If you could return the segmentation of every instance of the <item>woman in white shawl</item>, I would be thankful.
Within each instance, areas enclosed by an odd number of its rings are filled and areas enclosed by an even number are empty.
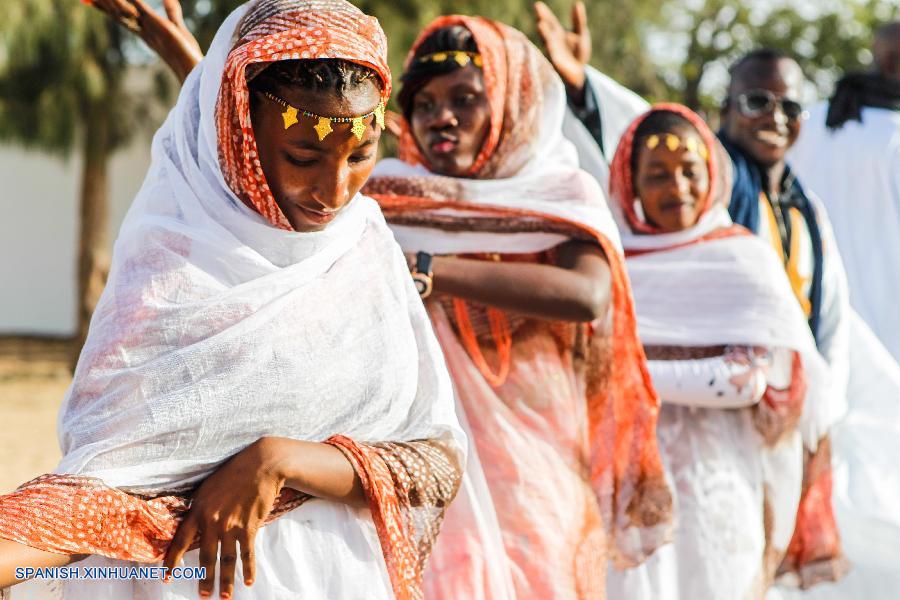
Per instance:
[[[426,304],[451,373],[471,442],[467,472],[425,576],[428,597],[501,600],[505,598],[594,599],[605,597],[605,565],[608,557],[622,565],[636,565],[664,541],[669,528],[670,500],[654,438],[658,400],[650,384],[635,325],[631,298],[615,226],[598,183],[578,166],[575,149],[560,133],[566,105],[563,85],[539,50],[520,31],[486,18],[451,15],[431,21],[408,54],[399,102],[407,122],[400,139],[400,158],[380,162],[365,190],[378,200],[391,227],[431,296]]]
[[[647,352],[654,383],[663,401],[658,428],[661,452],[675,491],[675,541],[636,569],[610,574],[610,592],[613,597],[690,600],[763,598],[781,563],[792,568],[805,566],[818,547],[836,544],[828,485],[811,495],[808,506],[798,507],[804,478],[802,442],[813,450],[829,414],[828,373],[775,254],[747,230],[732,225],[725,206],[730,188],[727,157],[701,118],[681,105],[659,105],[634,121],[621,140],[611,167],[611,187],[634,293],[640,336]],[[808,465],[807,478],[817,481],[815,465]]]
[[[64,456],[55,474],[39,477],[0,499],[0,587],[14,583],[16,567],[63,565],[90,554],[78,567],[134,566],[134,562],[206,567],[199,593],[241,598],[419,598],[422,568],[462,473],[464,439],[455,417],[449,376],[403,257],[374,202],[358,193],[373,166],[390,84],[384,36],[377,22],[343,0],[261,0],[236,11],[222,26],[206,58],[191,74],[172,113],[154,139],[152,167],[116,241],[112,271],[58,422]],[[38,594],[48,585],[65,598],[194,598],[197,582],[149,580],[27,582],[12,588],[14,598]]]
[[[637,335],[616,229],[598,184],[579,167],[574,147],[560,135],[566,103],[562,84],[535,46],[522,33],[499,23],[475,17],[449,16],[436,19],[423,31],[408,58],[400,100],[411,126],[401,131],[401,160],[383,160],[365,191],[378,199],[399,242],[410,255],[423,294],[436,293],[426,304],[448,362],[473,441],[464,481],[426,575],[427,596],[437,598],[596,598],[604,596],[604,566],[608,555],[621,565],[635,565],[666,538],[671,504],[655,443],[657,400],[649,381]],[[179,20],[176,0],[167,1],[169,21],[147,9],[139,0],[102,0],[105,8],[137,6],[143,35],[178,74],[179,64],[193,60],[185,50],[191,39]],[[160,48],[155,38],[170,40]]]

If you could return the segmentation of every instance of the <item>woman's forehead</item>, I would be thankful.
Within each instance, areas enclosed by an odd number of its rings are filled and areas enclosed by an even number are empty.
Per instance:
[[[758,61],[752,62],[733,75],[732,88],[736,93],[752,89],[764,89],[780,95],[792,96],[799,95],[803,82],[803,73],[799,66],[793,60],[784,59],[776,61]]]
[[[482,70],[470,64],[465,67],[459,68],[445,74],[436,75],[432,78],[421,88],[420,92],[423,91],[433,93],[448,90],[462,88],[468,88],[479,92],[484,90],[484,82]]]
[[[292,106],[300,110],[328,117],[354,117],[372,112],[378,105],[382,98],[380,89],[374,81],[368,79],[351,88],[339,91],[330,89],[322,90],[310,90],[297,87],[282,86],[279,90],[279,94]],[[275,105],[276,109],[282,110],[280,106]]]

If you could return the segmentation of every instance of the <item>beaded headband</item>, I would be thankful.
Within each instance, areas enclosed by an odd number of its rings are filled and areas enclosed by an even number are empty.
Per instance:
[[[478,52],[460,51],[441,51],[419,57],[416,61],[421,64],[426,62],[441,63],[453,59],[459,66],[464,67],[470,63],[470,62],[480,69],[483,65],[483,61],[481,56]]]
[[[353,117],[327,117],[294,107],[283,99],[265,90],[262,95],[283,106],[285,110],[282,114],[285,131],[298,122],[298,115],[312,119],[316,119],[317,123],[314,127],[320,141],[324,140],[333,130],[332,123],[352,123],[351,131],[357,139],[361,140],[366,130],[365,119],[374,116],[376,125],[382,129],[385,129],[385,102],[382,97],[375,109],[365,114]]]
[[[663,136],[654,134],[647,137],[645,143],[646,148],[653,149],[659,146],[660,142],[664,143],[666,148],[673,152],[680,148],[683,145],[686,150],[698,153],[705,161],[709,159],[709,153],[705,144],[697,138],[692,136],[682,139],[673,133],[668,133]]]

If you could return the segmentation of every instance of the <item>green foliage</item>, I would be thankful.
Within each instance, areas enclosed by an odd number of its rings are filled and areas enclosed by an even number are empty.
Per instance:
[[[721,95],[725,68],[737,55],[762,45],[783,49],[796,56],[822,96],[844,71],[868,67],[871,30],[877,24],[900,16],[900,7],[895,0],[823,0],[816,9],[803,11],[795,2],[746,0],[586,0],[593,42],[593,65],[650,100],[676,99],[698,108],[713,109]],[[134,36],[76,0],[17,0],[4,2],[5,16],[0,22],[0,140],[13,140],[58,152],[68,152],[77,138],[80,117],[88,110],[104,110],[112,121],[114,147],[122,144],[133,131],[156,126],[159,116],[151,108],[162,99],[166,105],[174,99],[175,81],[160,69],[154,74],[153,94],[125,93],[126,66],[148,56],[134,50],[142,45]],[[422,27],[438,15],[454,13],[477,14],[510,23],[537,41],[531,0],[355,0],[360,9],[378,16],[388,36],[391,68],[399,75],[405,55]],[[182,0],[185,19],[205,50],[219,26],[242,0]],[[546,0],[567,25],[572,0]],[[161,0],[149,0],[158,7]]]
[[[847,71],[869,68],[871,60],[869,49],[873,29],[879,24],[900,17],[900,5],[894,0],[853,0],[834,3],[822,3],[813,10],[801,11],[796,2],[766,3],[771,9],[762,12],[759,2],[750,0],[669,0],[662,9],[666,17],[664,25],[653,30],[653,34],[669,38],[672,47],[685,47],[684,57],[661,66],[660,72],[668,85],[670,97],[679,99],[693,108],[714,108],[724,91],[725,69],[736,58],[754,48],[769,47],[780,49],[795,57],[814,85],[819,96],[827,95],[838,78]]]
[[[19,0],[6,5],[5,19],[0,20],[0,140],[17,140],[22,144],[60,153],[68,153],[76,140],[81,116],[91,110],[105,110],[113,124],[112,143],[117,146],[127,139],[130,128],[126,118],[133,105],[121,90],[126,64],[121,48],[124,32],[93,11],[72,0]]]

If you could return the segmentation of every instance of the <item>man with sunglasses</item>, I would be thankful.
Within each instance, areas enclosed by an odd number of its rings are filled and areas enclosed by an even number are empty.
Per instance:
[[[849,374],[850,314],[846,278],[826,214],[818,200],[814,200],[787,164],[786,155],[797,139],[806,115],[799,100],[805,80],[798,63],[778,50],[761,49],[750,53],[735,62],[729,71],[730,81],[723,107],[719,137],[732,159],[734,170],[734,181],[729,211],[734,221],[746,227],[769,242],[782,260],[793,291],[806,315],[820,352],[830,365],[835,398],[844,398]],[[820,440],[815,455],[808,457],[809,464],[820,466],[806,473],[798,523],[806,523],[798,530],[815,529],[813,548],[806,549],[802,565],[795,561],[789,566],[800,574],[815,571],[824,579],[836,580],[843,575],[842,553],[834,513],[804,513],[810,505],[805,501],[819,494],[831,496],[831,482],[829,430],[841,416],[844,406],[817,407],[816,412],[829,415],[818,424],[817,434]]]
[[[829,158],[828,142],[813,145],[810,160],[831,174],[828,180],[802,181],[788,165],[786,154],[797,139],[806,116],[797,100],[804,80],[799,64],[782,54],[765,50],[751,53],[734,64],[719,135],[735,162],[735,182],[730,209],[734,219],[770,241],[783,260],[797,297],[806,311],[820,351],[831,365],[833,385],[845,386],[849,375],[847,415],[833,427],[836,471],[834,501],[841,526],[841,542],[853,568],[836,586],[817,586],[800,596],[781,590],[783,597],[828,600],[841,598],[896,599],[900,576],[897,565],[900,554],[900,521],[891,502],[900,486],[896,465],[897,445],[896,405],[899,368],[849,306],[846,277],[828,216],[820,200],[808,191],[830,195],[843,188],[847,209],[840,213],[839,227],[846,228],[861,220],[865,201],[884,203],[878,215],[855,233],[854,246],[864,246],[860,257],[869,263],[883,255],[895,275],[882,274],[886,284],[895,285],[893,294],[882,296],[882,301],[892,303],[889,315],[895,322],[899,247],[897,238],[878,235],[891,225],[895,237],[900,231],[900,202],[889,203],[885,197],[866,198],[864,190],[878,179],[878,164],[884,161],[900,198],[900,135],[895,117],[893,143],[877,148],[871,138]],[[891,31],[897,62],[877,61],[900,70],[900,24],[882,30],[877,38]],[[807,568],[826,574],[836,558],[823,550]],[[860,94],[863,122],[870,117],[871,102],[887,103],[884,95]],[[889,55],[876,44],[876,58]],[[817,491],[830,494],[830,482]],[[831,444],[819,443],[829,453]]]
[[[769,241],[783,262],[796,297],[806,314],[820,350],[832,366],[834,385],[845,386],[847,378],[848,330],[846,319],[848,303],[846,279],[826,215],[818,201],[814,200],[787,164],[787,153],[798,137],[806,114],[799,100],[805,79],[797,62],[777,50],[761,49],[747,54],[730,68],[731,78],[722,111],[722,126],[718,134],[734,163],[734,186],[729,210],[734,220]]]
[[[900,20],[878,28],[872,49],[874,68],[868,72],[850,72],[840,80],[831,99],[812,108],[811,117],[791,154],[791,163],[804,180],[821,198],[833,222],[850,284],[852,305],[895,358],[900,362],[900,321],[897,317],[897,298],[900,294]]]

